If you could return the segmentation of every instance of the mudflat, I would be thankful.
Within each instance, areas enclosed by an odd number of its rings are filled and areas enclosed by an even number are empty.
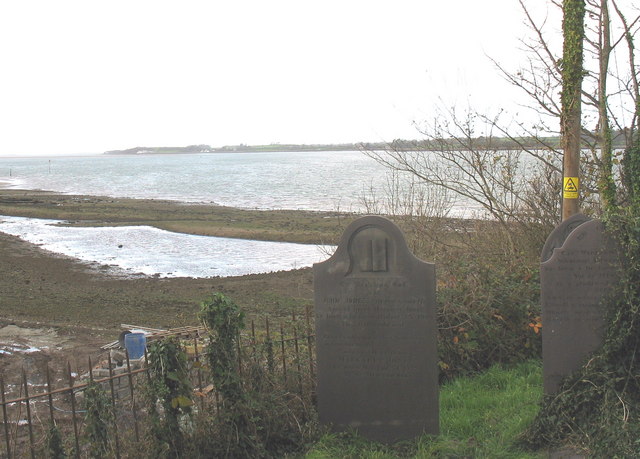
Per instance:
[[[344,213],[285,210],[252,210],[206,204],[187,204],[175,201],[102,197],[98,196],[67,195],[43,191],[0,189],[0,215],[69,220],[72,225],[87,226],[148,225],[170,231],[192,234],[260,240],[320,244],[336,243],[342,231],[356,216]]]
[[[200,303],[213,292],[222,292],[234,300],[245,310],[247,317],[259,323],[267,316],[276,323],[302,313],[311,306],[313,294],[311,269],[223,278],[168,278],[124,276],[114,274],[104,267],[79,262],[71,258],[53,254],[13,236],[0,233],[0,327],[13,324],[23,327],[54,327],[58,335],[65,337],[69,349],[89,348],[117,339],[121,324],[125,323],[158,328],[167,328],[197,324],[196,316]],[[336,244],[343,228],[356,216],[302,211],[265,211],[236,209],[211,205],[186,205],[178,202],[64,195],[40,191],[0,189],[0,215],[20,216],[68,220],[74,225],[151,225],[162,229],[193,234],[319,244]]]

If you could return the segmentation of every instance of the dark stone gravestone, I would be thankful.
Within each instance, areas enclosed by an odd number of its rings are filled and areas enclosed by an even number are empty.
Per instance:
[[[602,343],[605,324],[605,308],[602,302],[609,295],[619,278],[619,259],[615,244],[605,232],[602,222],[578,214],[566,220],[551,233],[542,251],[541,264],[541,299],[542,313],[543,375],[544,393],[551,394],[556,392],[562,379],[580,367],[589,355],[600,347]]]
[[[439,426],[436,310],[435,293],[435,266],[418,259],[409,252],[404,237],[398,227],[387,219],[371,216],[358,219],[347,228],[335,253],[329,260],[314,265],[318,384],[317,391],[320,423],[331,425],[336,430],[353,429],[372,440],[390,442],[413,438],[424,433],[438,434]]]

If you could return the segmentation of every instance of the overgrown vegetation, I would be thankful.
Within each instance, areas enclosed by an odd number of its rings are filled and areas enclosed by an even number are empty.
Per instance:
[[[191,422],[192,390],[188,372],[188,364],[186,354],[181,348],[179,340],[172,338],[150,343],[148,352],[149,366],[149,378],[147,390],[147,400],[151,454],[155,457],[182,457],[186,448],[185,439]]]
[[[63,459],[67,457],[63,442],[61,433],[58,427],[54,422],[50,421],[49,426],[45,440],[45,453],[49,459]]]
[[[218,457],[222,458],[251,457],[281,457],[289,452],[300,451],[316,431],[315,413],[309,390],[302,391],[302,373],[287,379],[287,373],[275,372],[272,344],[268,338],[262,346],[255,345],[250,357],[245,355],[241,360],[239,353],[244,352],[239,343],[240,334],[244,328],[244,315],[238,306],[226,296],[217,293],[201,304],[200,319],[207,329],[209,337],[206,357],[212,382],[219,392],[219,398],[215,404],[205,405],[194,419],[194,427],[189,444],[188,457]]]
[[[625,153],[626,170],[628,207],[613,205],[609,207],[606,221],[608,230],[615,236],[620,247],[622,263],[621,280],[613,297],[607,301],[607,328],[603,345],[579,370],[564,380],[557,393],[547,396],[535,421],[523,439],[523,443],[535,448],[546,444],[557,445],[569,442],[588,449],[596,456],[619,457],[634,457],[640,454],[640,319],[640,193],[640,149],[637,144]]]
[[[461,374],[476,373],[498,363],[514,363],[541,356],[541,349],[538,271],[529,265],[497,264],[480,257],[451,263],[441,273],[437,295],[439,303],[439,347],[441,379],[450,379]]]
[[[90,457],[95,458],[99,458],[108,457],[111,452],[109,440],[112,433],[111,427],[113,422],[113,414],[110,402],[103,387],[91,380],[84,392],[86,414],[85,415],[86,428],[85,429],[85,438],[89,448]]]

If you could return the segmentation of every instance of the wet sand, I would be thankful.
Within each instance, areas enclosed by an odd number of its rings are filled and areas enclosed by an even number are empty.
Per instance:
[[[228,278],[195,279],[191,278],[162,279],[153,277],[125,278],[110,274],[102,267],[80,263],[73,259],[54,255],[15,237],[0,233],[0,318],[7,320],[40,321],[53,324],[117,328],[120,323],[137,323],[154,327],[166,327],[193,324],[200,301],[213,291],[223,291],[233,298],[251,314],[279,313],[273,310],[274,303],[305,304],[311,300],[311,269]],[[146,224],[167,229],[184,229],[191,233],[318,243],[325,240],[335,243],[344,225],[350,221],[348,217],[308,212],[282,211],[250,211],[212,206],[188,205],[163,201],[120,199],[85,196],[70,196],[36,191],[0,189],[0,214],[44,218],[70,219],[79,225],[105,225]],[[281,311],[284,316],[292,311]]]
[[[260,323],[267,315],[273,323],[290,318],[293,312],[300,316],[312,303],[312,272],[310,268],[299,270],[225,278],[168,278],[146,277],[128,278],[111,274],[104,267],[82,263],[70,258],[53,254],[13,236],[0,232],[0,326],[14,324],[29,328],[52,328],[66,340],[63,349],[43,353],[62,353],[66,358],[83,356],[99,349],[100,345],[117,339],[122,323],[162,328],[197,324],[196,314],[202,301],[213,292],[224,292],[244,309],[248,317]],[[6,215],[73,220],[75,225],[116,225],[145,224],[167,229],[197,234],[310,243],[336,243],[343,227],[352,220],[353,216],[290,211],[256,211],[201,205],[185,205],[174,202],[63,195],[37,191],[0,189],[0,215]],[[49,360],[35,354],[22,357],[23,362]],[[0,354],[0,363],[8,361],[8,357]]]

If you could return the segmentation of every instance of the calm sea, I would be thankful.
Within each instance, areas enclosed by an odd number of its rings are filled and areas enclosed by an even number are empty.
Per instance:
[[[144,156],[102,156],[35,158],[0,158],[0,184],[14,188],[39,189],[71,194],[82,194],[120,197],[166,199],[187,202],[202,202],[246,208],[271,209],[301,209],[327,211],[361,211],[361,196],[373,190],[380,195],[386,182],[386,169],[359,152],[288,153],[242,153]],[[52,252],[74,257],[87,263],[100,265],[118,273],[169,276],[209,277],[241,275],[305,267],[327,258],[333,248],[308,245],[239,240],[178,234],[147,227],[103,228],[71,228],[57,225],[57,221],[0,216],[0,231],[17,236]]]
[[[385,186],[387,170],[372,159],[359,152],[342,152],[221,153],[211,154],[32,158],[0,158],[0,182],[9,182],[12,188],[40,189],[72,194],[83,194],[119,197],[166,199],[188,202],[203,202],[245,208],[270,209],[300,209],[330,211],[356,211],[362,209],[361,196],[372,189],[380,196]]]
[[[360,151],[334,152],[289,152],[114,156],[0,158],[0,187],[49,190],[62,193],[135,198],[164,199],[190,203],[207,203],[253,209],[298,209],[324,211],[365,211],[362,196],[384,200],[393,181],[389,179],[388,170]],[[332,249],[299,244],[278,244],[264,242],[180,235],[147,227],[112,228],[71,228],[57,225],[55,221],[0,216],[0,231],[15,235],[51,251],[125,272],[149,275],[205,277],[241,275],[304,267],[327,258]],[[466,216],[472,208],[466,203],[454,203],[449,215]]]

